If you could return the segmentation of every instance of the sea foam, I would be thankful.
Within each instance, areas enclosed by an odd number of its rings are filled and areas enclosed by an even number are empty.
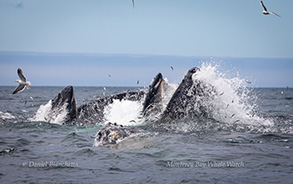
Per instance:
[[[51,123],[56,124],[63,124],[63,123],[68,112],[67,111],[65,107],[67,106],[66,102],[58,111],[52,111],[52,100],[50,100],[47,104],[43,105],[40,106],[40,107],[33,118],[30,119],[30,121],[42,121]]]
[[[10,113],[6,112],[5,113],[0,111],[0,119],[6,120],[7,119],[15,119],[15,116],[11,115]]]
[[[126,100],[114,100],[113,103],[107,106],[104,111],[105,118],[105,122],[116,122],[119,124],[127,126],[139,125],[141,122],[140,114],[142,110],[142,104],[141,102]]]

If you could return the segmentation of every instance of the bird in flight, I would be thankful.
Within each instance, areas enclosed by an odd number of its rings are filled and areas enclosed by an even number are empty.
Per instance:
[[[134,9],[134,0],[132,0],[132,3]]]
[[[264,4],[262,0],[261,3],[261,4],[264,9],[265,10],[261,12],[265,15],[267,15],[272,14],[280,17],[280,15],[276,14],[277,13],[267,11],[267,9]]]
[[[31,84],[31,82],[26,80],[26,78],[23,73],[23,72],[19,67],[17,71],[17,72],[20,79],[21,80],[16,80],[13,82],[18,82],[19,84],[19,86],[14,90],[12,94],[16,94],[24,90],[26,86],[28,90],[29,89]]]
[[[247,85],[248,84],[251,84],[253,82],[246,80]]]

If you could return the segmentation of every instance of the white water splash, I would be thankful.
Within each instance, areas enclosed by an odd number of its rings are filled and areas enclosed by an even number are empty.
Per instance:
[[[138,125],[141,124],[141,117],[140,119],[142,108],[142,104],[141,102],[126,100],[114,100],[113,103],[104,108],[105,122],[115,122],[121,125],[128,126]]]
[[[193,75],[193,80],[199,80],[212,86],[216,92],[213,99],[205,103],[206,108],[209,110],[213,118],[216,120],[226,124],[225,126],[238,126],[243,129],[248,128],[252,128],[252,130],[254,126],[267,126],[271,127],[275,124],[271,121],[260,117],[255,114],[256,105],[255,103],[256,95],[251,94],[251,91],[244,85],[246,84],[245,79],[242,79],[238,76],[233,78],[229,78],[223,73],[218,70],[219,65],[213,65],[209,63],[201,63],[200,71]]]
[[[66,102],[58,111],[52,111],[52,100],[51,100],[45,105],[41,105],[40,107],[33,118],[30,119],[30,121],[41,121],[48,122],[54,124],[58,124],[62,125],[65,119],[68,112],[67,111],[65,107],[67,106]]]
[[[200,70],[193,74],[192,78],[195,86],[191,86],[186,95],[189,96],[194,96],[192,89],[197,88],[203,89],[202,94],[195,97],[193,110],[199,109],[199,113],[201,113],[201,108],[208,115],[202,118],[185,120],[184,119],[172,122],[169,124],[162,125],[163,128],[180,132],[190,132],[194,131],[201,132],[217,130],[238,131],[269,132],[277,131],[273,121],[270,119],[266,119],[256,114],[257,105],[256,102],[257,98],[256,94],[253,94],[251,89],[247,88],[245,80],[238,76],[230,78],[226,74],[219,71],[219,65],[209,63],[209,61],[201,64]],[[192,110],[187,107],[184,111]]]
[[[15,116],[14,116],[7,112],[5,113],[0,111],[0,119],[4,120],[9,119],[15,119]]]
[[[48,117],[48,111],[49,113],[52,107],[52,102],[51,100],[45,105],[41,105],[33,118],[30,119],[30,121],[47,121]]]

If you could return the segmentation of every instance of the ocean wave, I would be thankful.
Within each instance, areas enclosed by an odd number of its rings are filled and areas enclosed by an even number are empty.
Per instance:
[[[0,111],[0,119],[4,120],[11,119],[16,119],[14,118],[16,117],[11,114],[7,112],[5,112],[5,113]]]

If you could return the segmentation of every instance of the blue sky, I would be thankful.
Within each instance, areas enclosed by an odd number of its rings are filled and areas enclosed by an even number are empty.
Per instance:
[[[127,72],[115,82],[105,79],[99,83],[114,85],[120,84],[125,85],[132,84],[131,73],[142,67],[151,69],[137,74],[147,77],[145,73],[157,73],[154,68],[154,63],[147,60],[139,61],[132,58],[147,56],[146,58],[154,56],[174,56],[173,60],[169,57],[170,62],[163,59],[162,63],[167,69],[170,64],[177,65],[178,70],[174,79],[182,78],[186,69],[196,61],[195,65],[203,59],[213,57],[249,77],[259,81],[258,86],[284,86],[285,83],[293,86],[289,78],[292,79],[293,45],[293,15],[291,11],[293,4],[293,0],[263,0],[269,11],[274,11],[282,17],[262,15],[262,8],[258,0],[150,0],[135,0],[135,6],[133,10],[131,0],[23,0],[0,0],[0,51],[17,52],[62,53],[79,53],[79,58],[87,53],[124,56],[118,59],[120,63],[110,60],[100,59],[82,64],[69,64],[60,57],[56,60],[44,61],[19,60],[12,65],[4,57],[0,57],[1,72],[9,68],[15,76],[16,67],[26,67],[26,71],[33,72],[33,66],[42,71],[42,66],[51,65],[45,70],[58,73],[59,80],[71,82],[66,77],[69,73],[57,71],[55,67],[68,69],[63,71],[79,71],[80,66],[84,72],[84,77],[101,77],[94,75],[85,75],[93,69],[93,65],[98,67],[103,65],[105,73],[123,71]],[[10,75],[1,74],[0,85],[9,85]],[[41,86],[49,83],[34,82]],[[234,60],[228,58],[248,58]],[[269,79],[273,74],[275,81]],[[11,56],[10,60],[15,60],[15,56]],[[128,60],[132,60],[132,64],[128,64]],[[283,57],[286,61],[279,62]],[[94,81],[87,84],[92,86]],[[83,84],[75,80],[78,85]],[[181,59],[186,60],[180,64]],[[261,65],[267,67],[257,67]]]

